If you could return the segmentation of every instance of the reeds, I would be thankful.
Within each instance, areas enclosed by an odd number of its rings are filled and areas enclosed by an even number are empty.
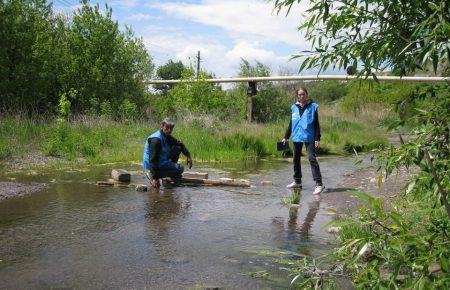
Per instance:
[[[0,120],[0,159],[41,151],[46,155],[58,157],[69,160],[77,160],[81,158],[89,163],[97,163],[127,161],[139,161],[142,157],[143,147],[147,136],[159,129],[159,124],[141,121],[129,122],[119,122],[99,117],[78,116],[68,121],[56,120],[46,120],[42,118],[3,116]],[[282,139],[288,124],[288,120],[265,124],[253,124],[224,121],[208,116],[197,118],[191,116],[190,120],[177,122],[173,135],[184,143],[197,161],[212,161],[216,162],[256,158],[264,156],[281,156],[281,152],[277,152],[275,146],[276,142]],[[346,152],[353,152],[353,147],[363,151],[387,144],[387,139],[384,130],[375,123],[351,120],[326,108],[320,112],[320,122],[322,130],[322,153],[342,154]]]

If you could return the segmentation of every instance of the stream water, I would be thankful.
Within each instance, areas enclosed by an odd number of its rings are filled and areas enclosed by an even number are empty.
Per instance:
[[[247,188],[193,186],[162,188],[158,191],[138,192],[131,188],[95,186],[95,181],[110,178],[111,166],[97,166],[81,172],[57,171],[46,174],[13,176],[20,182],[49,182],[51,187],[28,196],[9,199],[0,203],[0,289],[41,289],[58,288],[81,289],[198,289],[213,287],[229,289],[286,289],[292,279],[284,266],[266,253],[272,251],[291,251],[311,256],[318,256],[330,250],[329,240],[333,238],[324,227],[332,218],[326,210],[334,205],[327,202],[327,191],[319,197],[311,195],[314,186],[308,162],[302,162],[303,176],[303,188],[298,209],[290,210],[281,200],[293,193],[284,186],[292,181],[292,165],[284,160],[260,160],[250,162],[215,164],[197,164],[195,170],[209,172],[210,178],[227,177],[249,179],[254,186]],[[336,190],[342,174],[354,169],[353,159],[340,157],[324,157],[319,161],[328,191]],[[145,183],[142,174],[135,173],[133,182]],[[274,181],[272,186],[260,185],[263,180]],[[121,167],[138,171],[139,167]],[[270,276],[260,277],[266,271]]]

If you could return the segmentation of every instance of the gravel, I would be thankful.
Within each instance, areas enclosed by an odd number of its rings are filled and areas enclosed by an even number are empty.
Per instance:
[[[30,194],[44,189],[48,187],[48,184],[44,183],[36,183],[26,184],[14,182],[0,182],[0,201],[17,196],[22,196]]]

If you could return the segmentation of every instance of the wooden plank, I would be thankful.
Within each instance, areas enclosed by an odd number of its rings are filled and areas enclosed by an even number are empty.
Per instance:
[[[208,179],[208,173],[200,172],[187,171],[183,173],[183,178],[206,179]]]
[[[180,178],[178,179],[174,179],[175,183],[179,183],[198,184],[210,185],[221,186],[225,186],[244,187],[250,187],[251,185],[249,181],[248,180],[240,179],[205,179],[185,178]]]
[[[101,186],[114,186],[114,183],[109,181],[98,181],[97,180],[96,185]]]

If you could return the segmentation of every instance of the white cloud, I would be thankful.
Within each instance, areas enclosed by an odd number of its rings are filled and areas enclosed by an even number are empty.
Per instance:
[[[252,62],[257,60],[272,68],[275,75],[279,66],[289,66],[288,60],[291,56],[278,56],[273,51],[262,48],[258,43],[253,43],[241,41],[235,44],[230,48],[221,43],[212,41],[204,36],[193,36],[187,37],[180,34],[155,34],[151,33],[144,37],[144,41],[150,53],[154,58],[157,65],[163,64],[169,59],[181,60],[186,65],[196,65],[196,55],[199,50],[201,53],[201,67],[206,70],[214,73],[219,77],[231,77],[237,75],[241,58],[244,58]]]
[[[289,16],[285,18],[285,10],[278,15],[273,9],[273,2],[254,0],[232,0],[228,1],[212,0],[205,0],[200,3],[195,4],[184,2],[159,2],[147,5],[150,7],[162,11],[159,16],[165,18],[165,23],[170,23],[170,19],[179,19],[200,24],[194,31],[186,32],[186,28],[173,25],[154,24],[146,26],[142,34],[145,43],[150,53],[154,58],[156,65],[162,65],[169,59],[180,60],[186,64],[195,66],[197,52],[201,50],[201,68],[214,73],[218,77],[228,77],[237,76],[241,57],[252,62],[256,60],[272,68],[272,74],[278,74],[281,69],[298,72],[299,61],[289,61],[292,54],[300,50],[309,48],[309,44],[304,41],[304,37],[296,30],[300,20],[300,8],[305,6],[294,5]],[[217,27],[223,32],[215,33],[207,32],[203,33],[201,28],[210,26]],[[278,50],[283,47],[283,53]]]
[[[239,42],[230,50],[226,54],[227,58],[234,61],[239,60],[243,58],[247,60],[257,60],[263,63],[281,62],[285,62],[288,60],[288,56],[277,56],[273,51],[267,50],[260,48],[257,44],[245,42]]]
[[[233,38],[252,40],[256,40],[262,42],[282,42],[296,48],[303,48],[310,46],[303,41],[303,36],[297,31],[297,27],[300,21],[300,11],[304,11],[307,4],[296,5],[286,18],[283,10],[278,16],[274,9],[273,2],[260,1],[256,0],[232,0],[228,1],[214,0],[206,0],[201,3],[196,4],[181,2],[171,2],[167,3],[161,2],[150,4],[150,7],[164,11],[168,16],[192,21],[206,25],[210,25],[222,28]]]
[[[139,4],[139,0],[111,0],[113,1],[109,1],[108,4],[113,7],[118,7],[127,9],[131,9],[135,7]]]
[[[126,19],[131,20],[138,21],[147,20],[153,17],[147,14],[139,13],[136,14],[133,14],[127,17]]]

